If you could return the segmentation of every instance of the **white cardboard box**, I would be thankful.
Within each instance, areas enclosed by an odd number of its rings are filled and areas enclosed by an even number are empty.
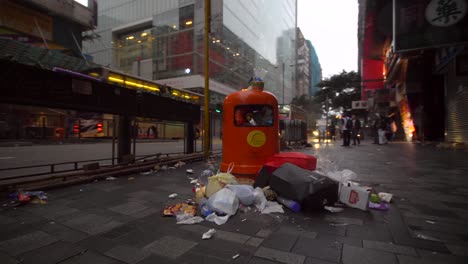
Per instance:
[[[356,208],[367,211],[368,207],[368,203],[370,198],[371,192],[371,188],[362,186],[356,183],[352,182],[346,182],[341,185],[339,199],[341,203],[345,204],[350,207]]]

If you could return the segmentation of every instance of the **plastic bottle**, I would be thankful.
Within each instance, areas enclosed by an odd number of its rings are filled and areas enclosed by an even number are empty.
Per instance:
[[[295,212],[299,212],[301,210],[301,206],[298,202],[291,200],[287,199],[283,197],[278,196],[277,199],[278,202],[283,205]]]
[[[199,206],[201,214],[202,215],[205,217],[213,213],[213,211],[209,209],[208,204],[208,200],[205,198],[201,198],[199,204]]]

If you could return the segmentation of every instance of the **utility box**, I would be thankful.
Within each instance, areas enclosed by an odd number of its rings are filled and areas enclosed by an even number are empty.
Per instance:
[[[230,172],[237,177],[254,179],[257,173],[269,157],[280,152],[279,139],[278,103],[276,97],[272,94],[263,90],[264,86],[264,81],[252,81],[249,89],[245,89],[231,94],[226,97],[223,104],[223,135],[222,139],[223,147],[223,159],[220,168],[221,172],[226,172],[230,164],[234,163],[233,170]]]

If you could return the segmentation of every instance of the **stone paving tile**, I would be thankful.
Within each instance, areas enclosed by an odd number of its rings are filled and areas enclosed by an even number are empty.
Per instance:
[[[120,204],[120,205],[108,208],[110,210],[121,214],[128,215],[133,215],[141,211],[148,209],[149,208],[141,204],[133,202],[125,202],[127,203]]]
[[[273,261],[268,259],[257,257],[253,257],[249,260],[248,264],[278,264],[282,262]]]
[[[228,261],[231,260],[232,256],[237,254],[246,255],[253,255],[255,248],[253,247],[220,239],[215,236],[213,238],[206,240],[201,240],[201,236],[198,240],[200,242],[187,253],[194,253],[196,254],[210,256]]]
[[[373,264],[377,263],[382,264],[397,264],[397,257],[393,254],[377,250],[363,248],[353,247],[355,246],[344,245],[343,249],[343,253],[342,260],[343,264],[354,264],[358,263],[363,264]]]
[[[334,241],[333,242],[325,240],[309,238],[310,237],[299,237],[299,238],[291,251],[292,252],[297,254],[320,259],[335,262],[339,262],[341,257],[342,244],[338,242]]]
[[[120,222],[111,220],[110,218],[97,215],[93,214],[84,214],[71,219],[70,219],[62,223],[65,225],[91,235],[94,235],[105,232],[123,224]]]
[[[332,235],[326,234],[320,233],[322,234],[318,234],[317,239],[318,239],[325,242],[326,243],[333,243],[338,242],[344,244],[350,245],[358,247],[362,247],[362,240],[360,239],[355,238],[351,237],[347,237]]]
[[[123,245],[119,245],[103,253],[107,256],[117,259],[126,263],[133,264],[135,264],[141,261],[151,255],[150,251],[146,251],[131,247]]]
[[[275,232],[277,233],[273,233],[270,237],[266,238],[262,245],[269,248],[280,250],[288,252],[292,249],[296,242],[299,236],[298,234],[293,234],[283,233]]]
[[[399,255],[397,256],[399,263],[400,264],[466,264],[467,262],[466,258],[456,258],[452,256],[439,256],[425,257],[419,258],[411,256],[403,255]]]
[[[303,264],[305,260],[305,256],[287,252],[282,251],[269,248],[265,247],[260,247],[255,253],[256,258],[257,257],[264,258],[270,260],[288,264]]]
[[[160,263],[169,264],[178,264],[185,263],[177,260],[173,260],[162,256],[151,254],[150,256],[139,262],[137,263],[140,264],[156,264]]]
[[[436,231],[445,232],[443,233],[460,234],[468,234],[468,230],[465,226],[464,224],[444,223],[446,222],[439,221],[435,221],[431,222],[430,220],[423,220],[418,218],[414,218],[406,217],[405,220],[406,224],[410,226],[416,226],[423,230]]]
[[[107,264],[121,264],[125,263],[120,261],[89,251],[88,251],[83,254],[78,255],[74,257],[60,263],[61,264],[88,264],[92,263]]]
[[[132,223],[129,223],[122,225],[111,230],[105,233],[101,234],[101,236],[110,239],[114,239],[126,234],[136,229],[136,224]]]
[[[28,263],[33,264],[41,264],[58,263],[66,259],[70,258],[79,254],[84,251],[84,248],[75,245],[70,243],[64,242],[57,242],[34,250],[24,254],[19,257],[22,259],[21,263],[28,264]]]
[[[76,244],[87,249],[102,253],[106,252],[119,244],[110,239],[100,236],[93,236],[86,239],[80,241]]]
[[[262,229],[258,231],[255,235],[255,236],[263,238],[266,238],[270,236],[273,232],[273,230],[266,229]]]
[[[6,216],[0,215],[0,225],[4,225],[16,223],[16,219],[15,218]]]
[[[468,258],[468,244],[461,245],[451,244],[446,244],[447,247],[452,254],[460,256],[467,256]]]
[[[230,232],[225,231],[221,230],[217,230],[216,234],[215,234],[217,238],[232,242],[243,244],[248,241],[251,237],[246,235]]]
[[[177,259],[177,263],[198,264],[203,264],[207,263],[214,264],[222,264],[229,263],[229,259],[222,259],[215,256],[194,253],[192,252],[188,252],[182,256]]]
[[[394,245],[396,244],[386,242],[374,241],[364,240],[363,243],[364,248],[368,248],[373,249],[389,252],[399,254],[414,256],[418,256],[418,255],[415,249],[411,247],[399,245]]]
[[[462,236],[449,233],[440,232],[424,230],[414,230],[414,229],[410,227],[410,233],[412,237],[427,240],[439,242],[440,241],[447,243],[459,244],[464,242]]]
[[[155,254],[170,258],[175,259],[191,249],[191,248],[195,247],[198,243],[178,238],[177,237],[165,236],[145,246],[144,249],[150,251]]]
[[[11,257],[4,253],[0,252],[0,263],[5,264],[18,264],[19,262],[15,259]]]
[[[305,264],[336,264],[335,262],[331,262],[315,258],[309,257],[307,257],[304,263]]]
[[[324,218],[325,221],[339,223],[344,223],[352,225],[357,225],[362,226],[364,222],[362,219],[353,218],[336,216],[328,215]]]
[[[392,237],[385,224],[379,224],[377,223],[373,225],[360,226],[356,226],[354,225],[348,226],[347,232],[346,236],[362,239],[381,241],[388,242],[392,242]]]
[[[49,234],[62,241],[74,243],[84,239],[88,237],[89,235],[85,233],[80,231],[74,230],[59,223],[53,222],[49,222],[41,227],[41,230]]]
[[[257,247],[261,245],[264,240],[264,239],[259,238],[255,237],[251,237],[245,244],[249,246]]]
[[[34,231],[34,232],[24,235],[15,238],[0,242],[0,250],[7,252],[12,255],[18,255],[29,251],[38,248],[51,244],[57,241],[57,239],[46,233],[42,231]]]

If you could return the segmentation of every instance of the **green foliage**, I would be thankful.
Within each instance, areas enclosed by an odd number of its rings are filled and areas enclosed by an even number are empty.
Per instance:
[[[317,104],[321,105],[325,105],[327,98],[329,99],[329,106],[333,109],[339,109],[341,108],[345,110],[351,109],[352,101],[360,100],[361,90],[361,78],[359,74],[355,71],[347,72],[343,70],[341,73],[332,76],[320,82],[317,86],[323,88],[315,95],[314,100]]]

